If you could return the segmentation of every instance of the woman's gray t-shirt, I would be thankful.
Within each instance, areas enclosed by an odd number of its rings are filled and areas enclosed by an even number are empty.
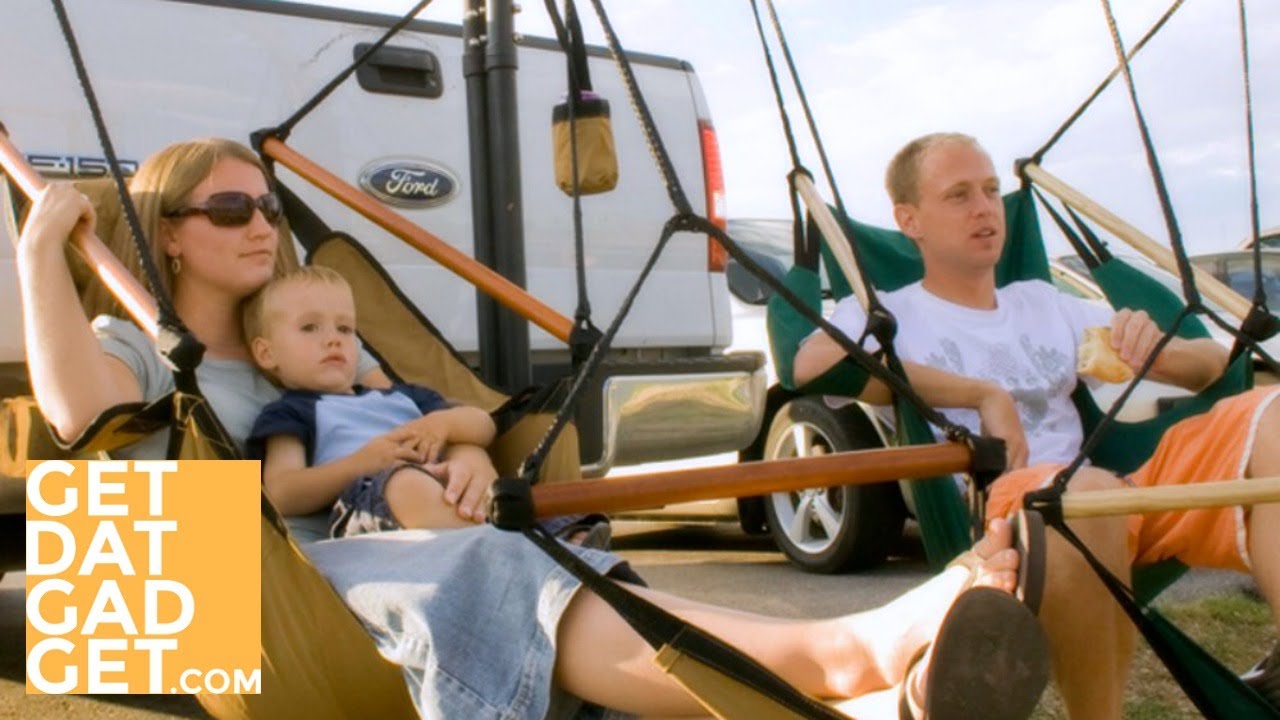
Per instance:
[[[196,370],[197,381],[224,427],[243,453],[246,439],[258,414],[266,404],[280,398],[281,390],[262,375],[253,364],[247,361],[205,357]],[[164,362],[151,339],[133,323],[104,314],[94,319],[92,326],[105,352],[123,361],[139,381],[144,401],[149,402],[159,399],[175,388],[172,372]],[[132,446],[122,455],[139,458],[163,458],[166,453],[166,438],[156,435]],[[377,360],[361,349],[356,377],[361,377],[378,366]]]
[[[267,379],[248,361],[205,357],[196,370],[197,383],[220,421],[241,452],[245,452],[245,442],[256,418],[265,405],[279,398],[282,391]],[[175,389],[172,371],[164,362],[151,339],[139,328],[130,322],[103,314],[94,319],[92,326],[105,352],[123,361],[139,381],[144,401],[152,403]],[[113,456],[125,459],[153,459],[167,457],[169,433],[159,432],[132,445],[111,452]],[[290,518],[289,523],[299,540],[308,541],[327,537],[327,511],[313,516]],[[362,348],[357,373],[358,378],[379,366],[376,360]]]
[[[196,379],[218,418],[241,451],[254,421],[263,407],[280,396],[281,390],[270,382],[248,361],[206,357],[196,369]],[[133,323],[110,316],[98,316],[93,322],[93,328],[105,352],[121,360],[137,378],[145,402],[155,401],[173,391],[175,386],[172,371],[164,362],[151,339]],[[146,439],[112,454],[130,458],[163,458],[167,454],[167,433],[158,433]]]

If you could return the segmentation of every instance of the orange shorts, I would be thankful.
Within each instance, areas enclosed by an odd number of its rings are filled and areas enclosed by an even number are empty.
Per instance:
[[[1210,411],[1175,424],[1164,434],[1152,458],[1127,479],[1137,487],[1186,484],[1243,478],[1262,414],[1280,395],[1280,388],[1269,385],[1219,401]],[[1244,508],[1228,507],[1164,512],[1129,516],[1129,551],[1134,564],[1144,565],[1175,557],[1186,565],[1249,571],[1250,565]],[[991,486],[987,508],[988,517],[1006,516],[1021,507],[1024,493],[1047,486],[1063,465],[1043,464],[1006,473]]]

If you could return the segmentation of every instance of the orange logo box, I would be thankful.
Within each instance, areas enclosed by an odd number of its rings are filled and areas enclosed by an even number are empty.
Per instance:
[[[257,461],[33,461],[27,466],[26,591],[27,692],[37,694],[260,693],[260,465]]]

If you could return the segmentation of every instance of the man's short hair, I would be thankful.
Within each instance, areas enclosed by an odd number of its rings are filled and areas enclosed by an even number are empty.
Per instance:
[[[313,265],[306,265],[284,275],[274,278],[243,304],[242,315],[243,330],[246,341],[251,341],[255,338],[265,336],[270,300],[283,286],[294,284],[318,284],[333,285],[350,288],[349,284],[341,274],[331,268]]]
[[[963,133],[948,132],[929,134],[912,140],[899,151],[891,161],[886,172],[885,185],[893,204],[913,204],[919,202],[920,168],[923,157],[928,150],[938,145],[953,142],[965,144],[979,150],[983,150],[975,138]]]

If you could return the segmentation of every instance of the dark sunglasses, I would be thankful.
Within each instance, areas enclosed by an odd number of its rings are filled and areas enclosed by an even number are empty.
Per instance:
[[[213,225],[223,227],[237,227],[247,225],[252,219],[255,209],[260,210],[265,220],[272,225],[277,225],[283,217],[283,207],[279,196],[272,191],[255,198],[246,193],[234,191],[213,194],[201,205],[194,205],[163,213],[165,218],[179,218],[197,214],[205,214]]]

